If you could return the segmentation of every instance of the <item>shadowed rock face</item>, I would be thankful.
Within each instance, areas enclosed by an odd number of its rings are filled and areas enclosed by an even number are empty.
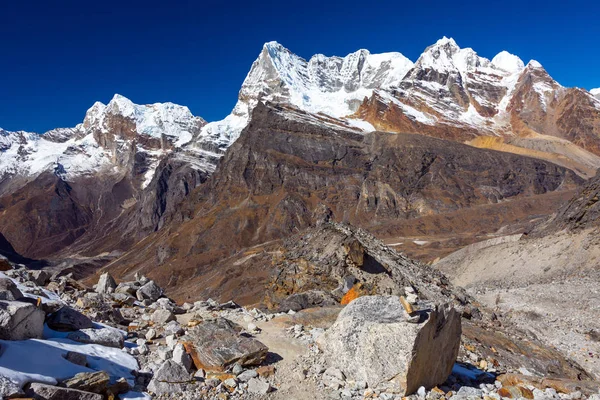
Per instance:
[[[575,231],[590,228],[597,228],[600,224],[600,172],[595,177],[587,182],[583,188],[556,213],[556,215],[545,223],[538,226],[531,232],[531,237],[540,237],[564,230]]]
[[[0,198],[0,231],[21,255],[32,257],[47,257],[54,258],[75,253],[94,255],[104,252],[127,249],[134,243],[162,226],[166,215],[174,212],[177,204],[194,188],[206,180],[207,173],[195,169],[173,156],[161,161],[158,167],[159,172],[145,189],[139,189],[145,171],[144,160],[138,158],[125,173],[116,175],[102,174],[86,177],[80,177],[68,182],[49,172],[45,172],[14,193]]]
[[[205,283],[201,277],[211,275],[217,280],[231,273],[232,283],[238,281],[245,272],[224,269],[225,260],[241,249],[287,236],[314,224],[313,212],[320,203],[331,209],[336,219],[367,228],[381,227],[394,222],[470,208],[509,201],[559,190],[571,190],[583,181],[569,170],[544,161],[510,154],[478,149],[452,142],[418,135],[375,133],[362,135],[301,121],[307,115],[260,105],[255,110],[252,120],[238,141],[230,147],[215,173],[183,204],[181,213],[176,214],[163,232],[152,236],[111,266],[121,273],[125,267],[131,274],[137,268],[151,275],[161,283],[184,291],[192,278]],[[269,275],[266,268],[256,276]],[[497,220],[507,217],[499,214]]]

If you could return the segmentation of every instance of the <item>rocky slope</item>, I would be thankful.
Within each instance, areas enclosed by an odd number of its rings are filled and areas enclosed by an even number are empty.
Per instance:
[[[599,256],[597,201],[600,193],[596,176],[573,198],[564,205],[552,218],[539,224],[526,235],[518,235],[481,242],[464,248],[439,261],[435,266],[449,276],[455,284],[466,287],[488,304],[506,313],[520,326],[531,331],[578,361],[593,375],[600,376],[600,349],[597,336],[600,328],[596,322],[597,306],[597,289],[600,278],[597,261]],[[569,311],[564,309],[567,303]]]

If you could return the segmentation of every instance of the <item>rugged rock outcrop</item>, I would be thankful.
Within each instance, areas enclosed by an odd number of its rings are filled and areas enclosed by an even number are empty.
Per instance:
[[[31,338],[41,338],[43,331],[45,313],[33,304],[25,302],[15,301],[0,300],[0,339],[7,340],[23,340]]]

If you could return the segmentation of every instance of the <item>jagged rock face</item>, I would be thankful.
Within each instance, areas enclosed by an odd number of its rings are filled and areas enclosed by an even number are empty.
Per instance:
[[[184,278],[206,273],[214,269],[200,267],[228,256],[239,249],[286,236],[314,224],[313,211],[321,202],[333,211],[335,218],[368,228],[426,215],[433,215],[476,206],[510,201],[552,191],[572,189],[581,183],[581,179],[568,170],[543,161],[504,153],[481,150],[453,142],[416,135],[376,133],[362,135],[342,130],[335,130],[303,122],[301,114],[258,105],[254,112],[253,119],[239,140],[229,149],[217,170],[193,197],[197,204],[190,204],[169,226],[168,235],[153,236],[145,241],[144,248],[136,249],[116,263],[115,267],[133,264],[150,272],[149,265],[158,264],[152,273],[162,283],[169,281],[173,285],[186,286]]]

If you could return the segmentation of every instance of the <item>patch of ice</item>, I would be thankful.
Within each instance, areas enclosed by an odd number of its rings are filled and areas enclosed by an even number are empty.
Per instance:
[[[414,240],[413,243],[420,246],[424,245],[430,242],[427,241],[419,240]]]

